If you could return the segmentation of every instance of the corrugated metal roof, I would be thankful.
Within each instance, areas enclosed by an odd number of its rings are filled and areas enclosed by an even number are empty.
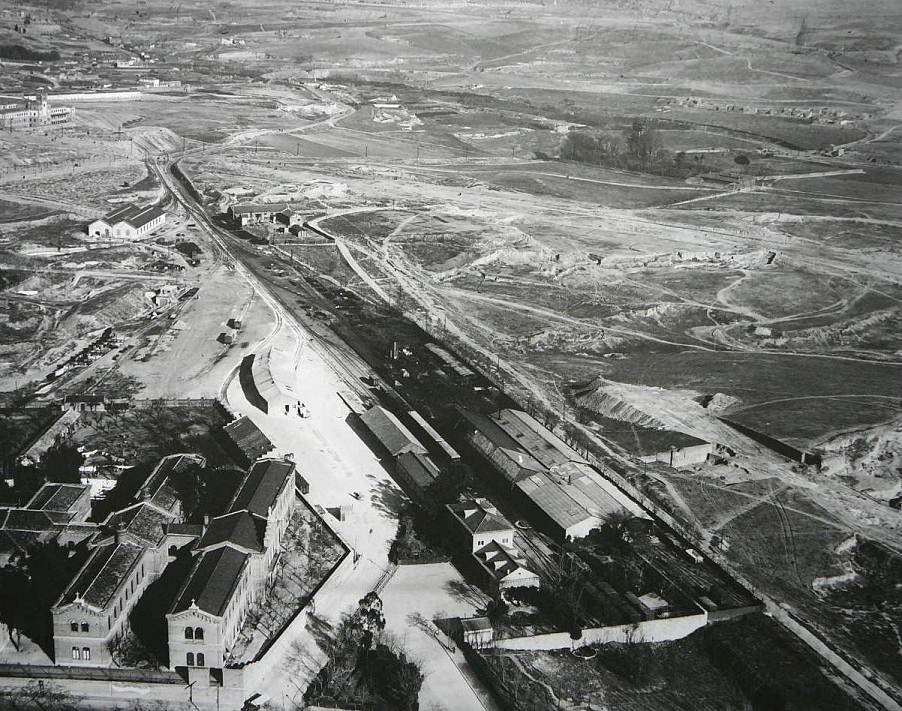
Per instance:
[[[165,215],[165,212],[159,205],[154,205],[141,209],[136,213],[123,220],[136,229],[140,228],[157,218]]]
[[[405,452],[398,455],[398,466],[403,468],[418,487],[425,488],[432,484],[439,475],[439,470],[432,462],[427,455],[422,454],[418,452]]]
[[[406,451],[416,451],[426,455],[427,451],[423,446],[414,436],[397,418],[394,414],[379,406],[374,406],[361,415],[361,421],[389,452],[394,457]]]
[[[460,459],[460,454],[455,451],[451,445],[417,412],[412,410],[408,412],[409,417],[415,421],[436,443],[443,451],[446,456],[453,460]]]
[[[525,412],[511,409],[503,409],[493,419],[498,425],[503,430],[522,447],[545,466],[549,468],[567,462],[575,462],[586,463],[585,459],[574,450]]]

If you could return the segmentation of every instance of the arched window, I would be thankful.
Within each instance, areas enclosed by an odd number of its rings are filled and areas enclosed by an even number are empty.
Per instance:
[[[184,633],[185,639],[191,640],[194,639],[193,627],[186,627]]]
[[[74,646],[72,648],[72,659],[76,660],[80,659],[80,651],[78,647]]]
[[[90,660],[91,656],[90,648],[86,647],[84,647],[82,651],[82,658],[85,660]]]
[[[168,555],[172,557],[176,557],[178,552],[178,547],[175,545],[171,545],[168,550]]]
[[[205,665],[205,658],[203,653],[198,653],[197,656],[197,666],[200,667],[204,667]]]
[[[199,627],[197,627],[194,631],[194,639],[199,640],[203,640],[204,638],[204,632],[203,628]]]
[[[192,667],[194,666],[194,654],[189,652],[188,654],[187,652],[186,658],[187,666]]]

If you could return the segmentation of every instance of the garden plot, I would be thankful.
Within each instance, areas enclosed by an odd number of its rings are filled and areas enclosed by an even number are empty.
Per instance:
[[[250,609],[229,655],[237,662],[250,662],[284,627],[306,605],[308,596],[319,586],[345,554],[345,550],[334,534],[306,504],[299,501],[283,537],[283,550],[276,563],[272,581],[268,586],[266,592]]]

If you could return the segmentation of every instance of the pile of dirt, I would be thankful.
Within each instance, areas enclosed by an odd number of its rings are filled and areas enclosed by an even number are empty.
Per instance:
[[[611,419],[628,422],[645,427],[657,429],[665,429],[665,425],[647,413],[642,411],[620,398],[604,386],[604,381],[597,381],[595,385],[578,393],[575,400],[578,405]]]
[[[873,497],[886,501],[902,494],[902,418],[898,418],[895,422],[837,436],[820,445],[823,456],[822,472],[848,480],[855,480],[855,489],[866,490]]]

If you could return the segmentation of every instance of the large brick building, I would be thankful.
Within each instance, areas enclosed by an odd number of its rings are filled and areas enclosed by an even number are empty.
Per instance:
[[[225,668],[229,661],[229,652],[238,637],[247,614],[272,576],[282,540],[295,506],[295,465],[288,460],[262,459],[251,467],[225,513],[210,522],[196,546],[194,565],[167,615],[168,641],[170,667],[208,667],[213,670]]]
[[[191,454],[177,454],[163,458],[139,490],[139,502],[113,513],[95,530],[88,544],[91,550],[87,559],[51,609],[55,657],[56,663],[83,666],[107,666],[112,663],[110,648],[113,642],[127,633],[129,628],[128,616],[148,585],[158,577],[180,548],[196,540],[200,532],[199,527],[183,525],[180,501],[170,482],[171,475],[189,465],[205,466],[204,458]]]

